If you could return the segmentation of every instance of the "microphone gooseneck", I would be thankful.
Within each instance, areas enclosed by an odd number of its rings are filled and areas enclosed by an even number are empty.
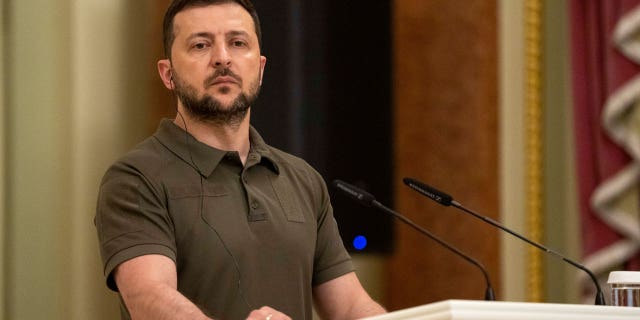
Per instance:
[[[494,291],[491,285],[489,277],[487,272],[483,265],[477,261],[446,242],[399,213],[389,208],[377,201],[373,195],[361,189],[340,180],[334,180],[332,185],[335,188],[364,206],[370,207],[374,207],[395,217],[449,250],[453,252],[467,261],[480,269],[486,281],[486,287],[484,299],[488,301],[492,301],[496,300]]]
[[[555,256],[575,267],[587,273],[595,285],[597,290],[596,294],[595,303],[597,305],[606,305],[604,295],[599,283],[594,275],[589,269],[557,252],[523,236],[516,232],[504,226],[492,219],[481,215],[465,207],[456,201],[449,195],[430,186],[415,179],[409,178],[404,178],[403,181],[405,184],[419,193],[445,206],[452,206],[463,211],[512,235],[545,252]]]

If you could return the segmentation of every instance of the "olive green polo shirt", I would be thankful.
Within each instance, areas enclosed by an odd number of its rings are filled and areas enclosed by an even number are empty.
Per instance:
[[[221,151],[203,144],[166,118],[161,123],[156,133],[136,147],[108,169],[101,183],[95,220],[107,284],[113,290],[118,290],[111,274],[120,263],[138,256],[150,254],[164,255],[174,260],[177,268],[178,290],[208,314],[218,319],[243,319],[253,309],[269,305],[297,319],[311,319],[312,300],[311,293],[312,287],[353,271],[353,266],[341,240],[324,181],[318,173],[302,160],[267,145],[254,128],[250,129],[251,148],[244,167],[236,152]]]

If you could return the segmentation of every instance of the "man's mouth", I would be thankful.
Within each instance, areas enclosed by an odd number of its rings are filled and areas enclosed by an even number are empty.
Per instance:
[[[239,83],[235,78],[228,76],[220,76],[218,77],[217,77],[212,81],[210,85],[229,84],[239,84]]]

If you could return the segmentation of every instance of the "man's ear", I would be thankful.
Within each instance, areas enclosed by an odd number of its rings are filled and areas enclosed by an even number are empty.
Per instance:
[[[167,89],[172,90],[174,89],[173,74],[171,62],[169,59],[163,59],[158,61],[157,66],[159,74],[163,82],[163,83]]]
[[[260,59],[260,85],[262,85],[262,81],[267,58],[265,56],[261,56]]]

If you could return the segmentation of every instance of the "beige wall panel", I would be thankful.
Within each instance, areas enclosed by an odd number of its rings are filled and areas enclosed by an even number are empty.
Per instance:
[[[69,132],[70,75],[69,34],[69,3],[41,0],[13,1],[6,6],[8,18],[2,22],[5,26],[7,64],[5,75],[11,80],[6,87],[7,102],[5,123],[6,143],[6,226],[5,230],[6,252],[2,258],[5,271],[5,305],[2,311],[6,319],[68,319],[70,302],[68,294],[72,277],[69,266],[69,219],[70,159],[71,149],[68,142]]]
[[[512,229],[519,231],[525,230],[525,172],[524,81],[524,0],[499,0],[500,40],[500,56],[499,60],[500,76],[500,166],[500,192],[501,221]],[[501,274],[502,285],[500,289],[502,299],[509,301],[526,301],[526,251],[527,245],[507,233],[502,233],[501,238]]]
[[[103,269],[93,220],[100,181],[107,167],[150,133],[152,129],[148,126],[150,93],[148,88],[151,75],[149,71],[155,66],[155,60],[151,60],[151,36],[150,10],[153,0],[136,1],[124,0],[74,0],[74,17],[73,32],[74,36],[73,99],[73,186],[72,212],[73,242],[72,272],[75,276],[70,295],[74,302],[72,313],[73,319],[119,319],[118,296],[107,289],[102,273]]]
[[[498,218],[498,199],[497,74],[497,49],[496,2],[489,0],[458,1],[438,0],[396,0],[394,10],[394,46],[395,154],[396,208],[416,222],[472,255],[486,266],[490,273],[494,288],[499,288],[498,231],[476,219],[450,208],[443,208],[400,184],[402,177],[412,176],[450,193],[466,206],[493,218]],[[481,273],[473,266],[405,226],[398,223],[396,249],[388,264],[389,270],[387,306],[392,310],[450,298],[483,299],[485,284]]]

